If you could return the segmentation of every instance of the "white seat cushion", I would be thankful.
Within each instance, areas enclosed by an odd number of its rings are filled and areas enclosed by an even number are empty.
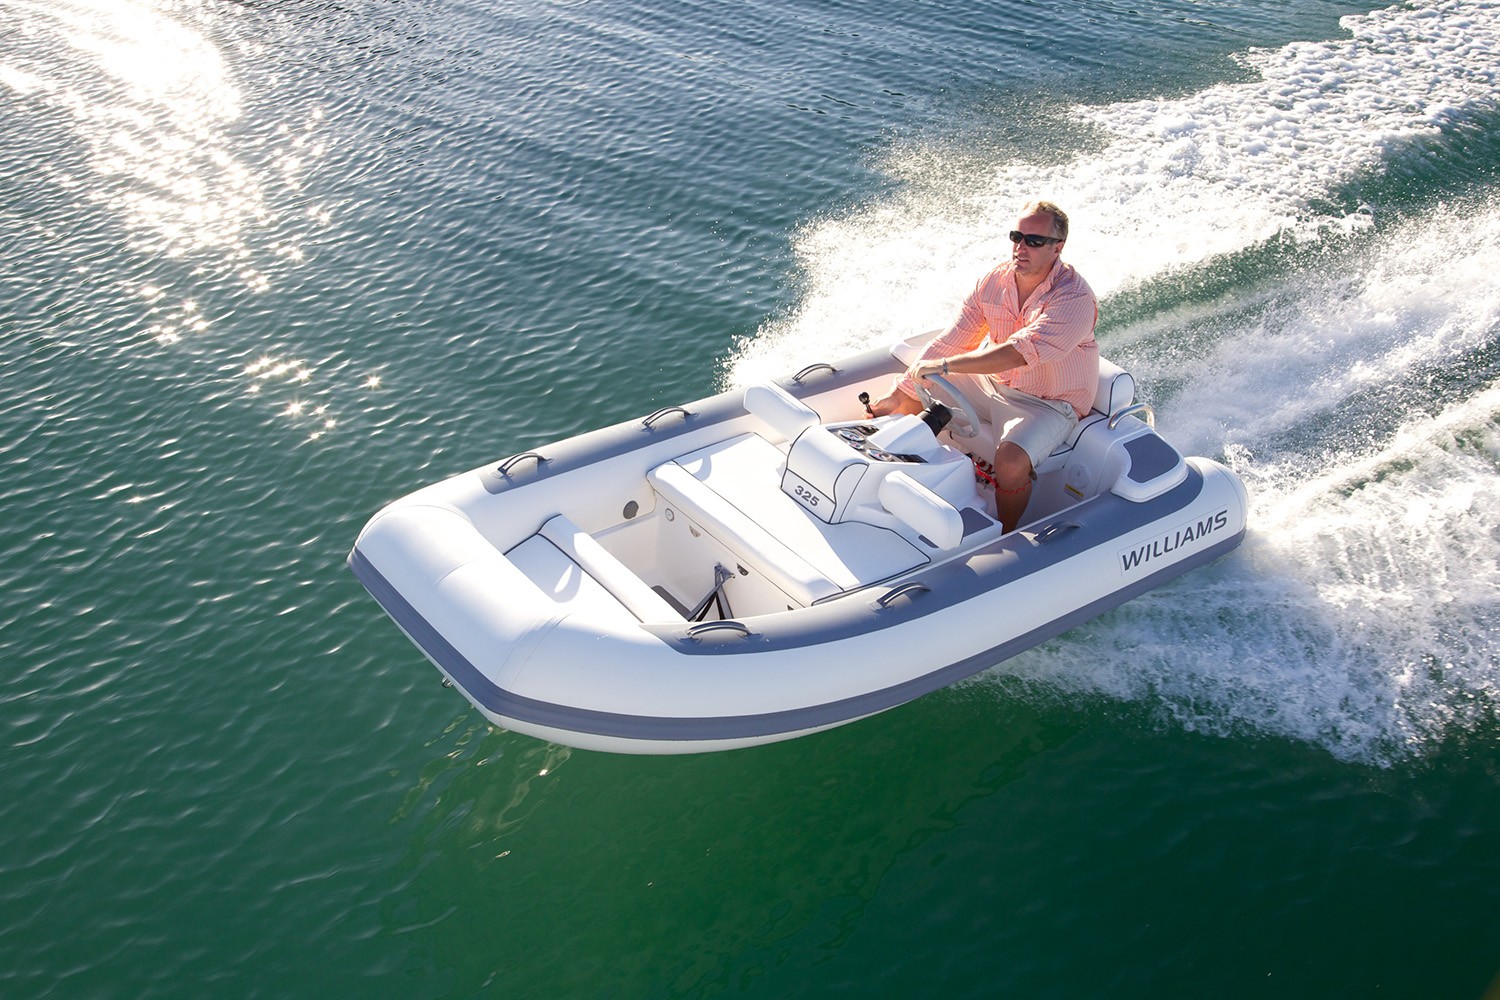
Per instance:
[[[552,543],[596,581],[611,595],[642,621],[678,621],[682,617],[638,576],[604,548],[599,542],[564,515],[559,514],[546,521],[537,533]]]
[[[959,511],[946,501],[905,473],[897,471],[886,476],[879,486],[879,498],[885,509],[913,528],[940,549],[947,550],[958,546],[964,536],[964,520]]]
[[[699,450],[653,470],[647,477],[660,495],[779,585],[788,595],[805,603],[884,580],[927,562],[927,556],[893,530],[856,522],[826,523],[815,518],[779,489],[785,460],[781,451],[756,434],[746,434]]]
[[[747,411],[759,418],[765,425],[782,439],[789,441],[794,439],[806,429],[822,422],[818,413],[773,383],[761,383],[749,386],[745,391],[744,402]]]

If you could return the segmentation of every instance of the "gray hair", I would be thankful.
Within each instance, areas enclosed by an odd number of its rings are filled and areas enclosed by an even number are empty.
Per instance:
[[[1067,214],[1059,207],[1050,201],[1038,200],[1030,203],[1021,210],[1021,217],[1036,215],[1046,215],[1051,217],[1054,235],[1065,242],[1069,233],[1069,222]]]

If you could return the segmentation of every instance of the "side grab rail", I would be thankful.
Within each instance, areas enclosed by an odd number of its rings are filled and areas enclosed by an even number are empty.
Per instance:
[[[903,596],[914,597],[917,593],[930,592],[931,587],[917,581],[911,581],[891,589],[875,600],[874,605],[879,608],[887,607],[896,600]]]
[[[830,363],[824,362],[819,362],[807,366],[792,377],[794,383],[801,384],[804,378],[814,372],[820,370],[825,369],[831,374],[837,374],[838,369]]]
[[[685,631],[685,636],[690,639],[698,639],[714,630],[731,630],[742,636],[749,636],[753,633],[750,628],[738,620],[726,619],[701,622],[688,627]]]
[[[644,418],[642,422],[645,427],[651,428],[656,421],[672,413],[678,413],[682,414],[684,418],[691,416],[691,412],[682,406],[668,406],[658,410]]]
[[[1124,417],[1144,413],[1145,421],[1150,428],[1155,429],[1155,419],[1154,410],[1149,404],[1141,402],[1133,404],[1116,411],[1109,417],[1108,428],[1113,430]]]
[[[530,451],[512,456],[499,465],[498,472],[502,475],[509,477],[512,466],[528,459],[535,460],[539,469],[547,460],[544,456],[534,451]]]

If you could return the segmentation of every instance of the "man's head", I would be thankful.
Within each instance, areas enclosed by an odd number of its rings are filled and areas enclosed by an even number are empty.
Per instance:
[[[1015,229],[1009,234],[1013,244],[1012,258],[1018,275],[1039,280],[1047,274],[1058,260],[1068,235],[1069,225],[1067,215],[1055,204],[1045,201],[1035,201],[1022,208]]]

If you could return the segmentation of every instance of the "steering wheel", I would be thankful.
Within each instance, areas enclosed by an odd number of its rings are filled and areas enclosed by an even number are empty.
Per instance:
[[[953,412],[953,419],[949,426],[950,433],[959,438],[971,438],[977,436],[980,420],[974,406],[953,383],[940,374],[932,374],[915,380],[915,384],[924,407],[940,401]]]

